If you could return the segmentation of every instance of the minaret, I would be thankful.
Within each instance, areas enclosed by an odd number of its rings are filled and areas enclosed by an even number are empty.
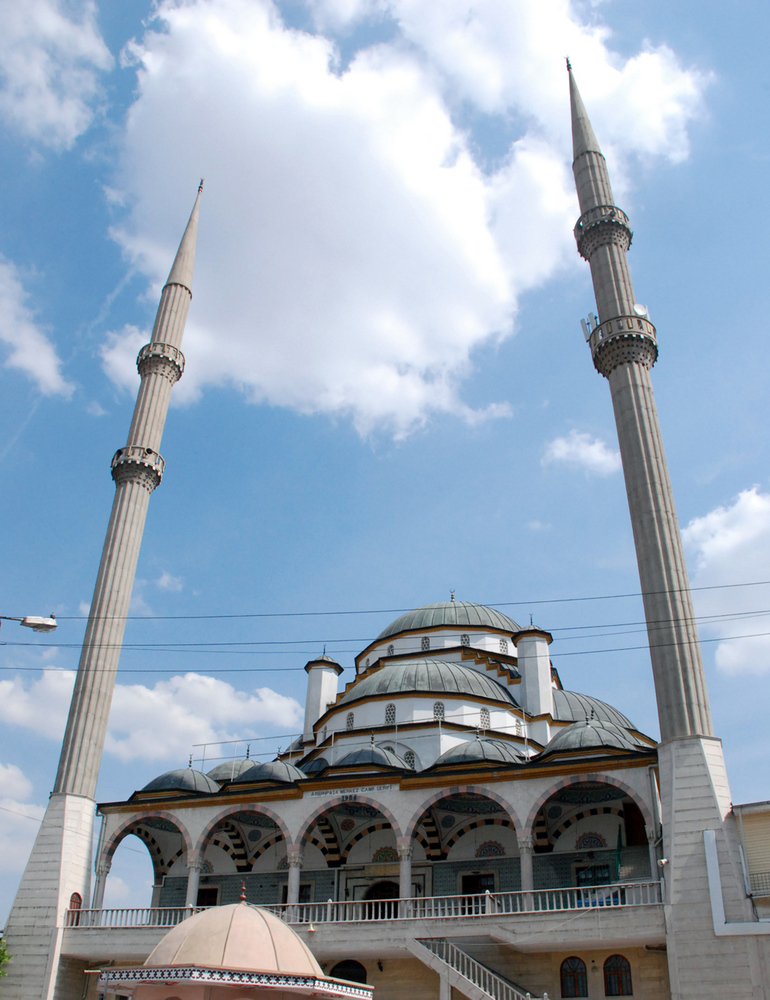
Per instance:
[[[627,215],[615,205],[606,164],[593,131],[568,62],[574,158],[573,167],[581,214],[574,231],[580,255],[590,263],[599,323],[587,331],[595,368],[609,381],[619,441],[643,597],[662,740],[678,736],[713,735],[710,711],[681,538],[649,372],[658,357],[656,330],[641,307],[637,306],[627,260],[632,234]]]
[[[661,733],[657,756],[663,833],[659,874],[663,876],[667,956],[672,1000],[721,1000],[727,988],[732,997],[752,1000],[761,995],[756,954],[756,924],[741,872],[738,833],[733,815],[721,743],[713,734],[705,680],[677,518],[649,372],[658,357],[657,334],[643,307],[637,306],[626,257],[632,236],[627,215],[614,204],[606,163],[592,129],[568,62],[574,155],[573,167],[581,214],[574,230],[579,252],[590,264],[599,318],[585,329],[595,367],[610,384],[643,597]],[[717,886],[721,903],[714,904]]]
[[[86,629],[54,788],[6,927],[6,939],[12,960],[2,986],[5,997],[45,1000],[66,991],[66,968],[58,969],[62,923],[74,892],[88,907],[96,787],[127,615],[150,496],[161,481],[165,464],[159,451],[172,388],[184,371],[184,358],[180,349],[190,300],[202,181],[193,209],[167,281],[163,289],[150,343],[142,348],[136,361],[141,381],[126,445],[115,452],[111,467],[116,489]]]

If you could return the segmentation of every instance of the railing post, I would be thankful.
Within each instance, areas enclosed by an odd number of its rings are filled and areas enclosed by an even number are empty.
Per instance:
[[[332,922],[333,918],[333,902],[331,898],[328,898],[326,906],[326,922]]]

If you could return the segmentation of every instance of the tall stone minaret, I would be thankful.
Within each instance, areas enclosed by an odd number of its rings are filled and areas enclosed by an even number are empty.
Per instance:
[[[171,390],[184,371],[184,358],[180,349],[190,300],[202,181],[193,209],[167,281],[163,289],[150,343],[142,348],[136,361],[141,381],[126,445],[117,451],[112,460],[112,475],[116,489],[88,620],[54,789],[7,923],[5,936],[12,960],[2,986],[4,997],[34,1000],[82,994],[82,972],[60,961],[62,925],[74,893],[88,907],[95,814],[95,792],[125,625],[150,496],[161,481],[164,463],[159,451]]]
[[[573,167],[581,213],[575,228],[578,251],[590,264],[599,320],[585,329],[595,367],[610,384],[643,597],[661,733],[658,755],[663,838],[661,847],[666,909],[667,951],[672,1000],[716,1000],[726,993],[747,1000],[762,996],[751,905],[746,897],[721,743],[713,734],[706,685],[678,523],[649,372],[658,357],[657,332],[636,300],[626,257],[632,235],[626,214],[614,204],[606,163],[592,129],[568,62],[574,157]],[[716,875],[726,910],[715,916],[713,892],[709,892],[708,843],[718,855]]]

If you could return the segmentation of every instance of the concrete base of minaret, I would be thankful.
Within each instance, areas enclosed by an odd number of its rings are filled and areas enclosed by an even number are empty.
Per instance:
[[[672,1000],[708,1000],[730,996],[732,1000],[763,1000],[770,995],[770,932],[770,927],[757,923],[752,903],[747,895],[740,854],[739,832],[731,808],[730,792],[720,740],[712,737],[689,737],[667,740],[659,745],[660,785],[664,851],[668,864],[664,866],[668,961]],[[723,924],[714,918],[714,885],[710,885],[704,831],[714,831],[718,861],[718,875],[724,906]]]
[[[66,983],[67,969],[59,969],[62,932],[72,893],[78,893],[85,907],[89,906],[90,878],[96,802],[90,798],[68,794],[52,794],[6,925],[5,937],[11,958],[7,977],[2,980],[1,989],[4,1000],[52,1000],[56,997],[74,996],[73,983]],[[77,997],[82,992],[83,980],[80,973]]]

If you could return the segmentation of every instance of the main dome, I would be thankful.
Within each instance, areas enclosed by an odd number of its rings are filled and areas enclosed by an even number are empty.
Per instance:
[[[512,633],[520,631],[520,626],[506,616],[492,608],[468,602],[449,601],[427,605],[403,614],[379,634],[377,641],[402,632],[419,630],[430,627],[451,627],[490,628]]]
[[[416,658],[407,660],[391,662],[357,680],[334,707],[337,708],[362,699],[384,697],[396,694],[432,694],[461,695],[499,702],[509,705],[518,704],[506,688],[491,678],[459,663],[429,658]]]

